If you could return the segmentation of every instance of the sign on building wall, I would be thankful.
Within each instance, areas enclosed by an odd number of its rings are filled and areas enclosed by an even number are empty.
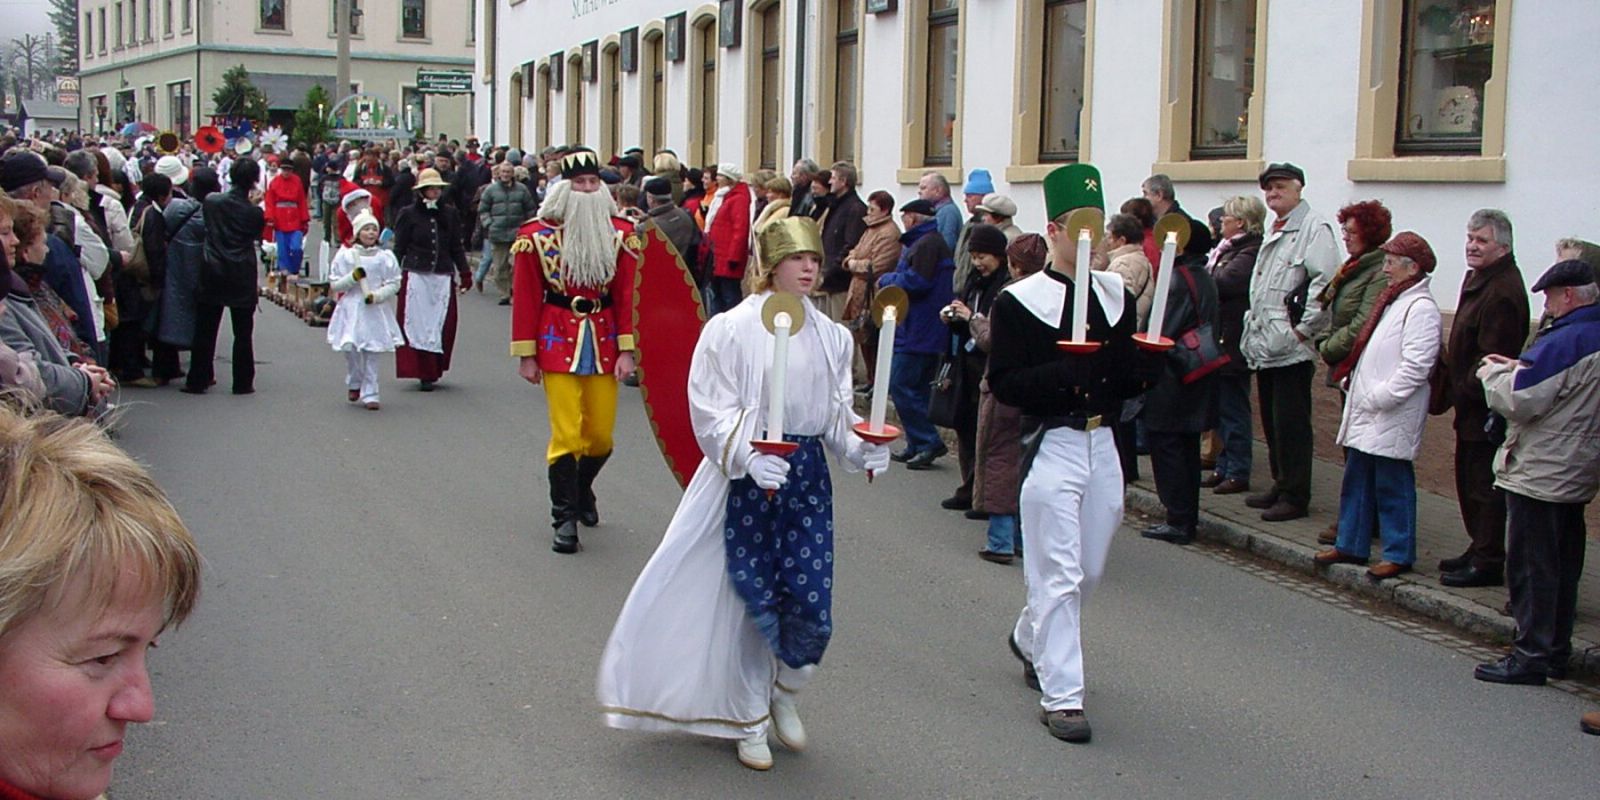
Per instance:
[[[80,84],[77,77],[61,76],[56,78],[56,102],[61,105],[75,107],[80,104]]]
[[[400,127],[401,121],[399,111],[385,99],[373,94],[361,93],[349,96],[334,107],[328,117],[330,138],[368,141],[391,140],[409,140],[413,132]]]
[[[416,75],[417,90],[425,94],[468,94],[472,92],[472,72],[468,70],[447,70],[418,68]]]

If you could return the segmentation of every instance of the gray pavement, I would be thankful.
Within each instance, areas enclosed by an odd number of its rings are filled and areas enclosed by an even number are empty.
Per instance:
[[[152,468],[197,534],[208,565],[199,612],[152,655],[158,720],[132,732],[111,793],[114,800],[158,798],[1016,797],[1582,797],[1600,782],[1600,738],[1579,734],[1576,717],[1591,704],[1560,690],[1487,686],[1469,678],[1481,648],[1344,605],[1323,585],[1237,563],[1221,549],[1169,547],[1123,531],[1114,546],[1107,579],[1085,614],[1093,744],[1073,747],[1049,738],[1004,642],[1022,598],[1020,569],[977,560],[983,527],[936,507],[955,483],[954,464],[919,474],[896,468],[869,487],[861,476],[838,477],[838,634],[802,708],[813,743],[804,755],[775,748],[776,769],[760,775],[737,765],[730,743],[612,731],[602,727],[592,688],[599,653],[628,588],[657,543],[679,495],[655,448],[636,392],[624,390],[616,456],[599,483],[603,527],[583,533],[587,549],[575,558],[549,552],[543,457],[543,395],[520,381],[506,352],[507,310],[476,294],[466,298],[456,367],[432,395],[385,376],[382,412],[366,412],[344,401],[342,359],[285,310],[265,305],[257,323],[258,394],[238,398],[220,390],[198,398],[167,389],[132,393],[120,441]]]

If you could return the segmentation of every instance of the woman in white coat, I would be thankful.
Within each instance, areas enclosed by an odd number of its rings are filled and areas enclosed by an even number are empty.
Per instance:
[[[807,741],[795,707],[795,693],[808,682],[830,637],[833,552],[832,490],[823,449],[831,451],[853,470],[886,470],[889,449],[860,440],[851,429],[860,419],[852,409],[851,335],[803,299],[804,319],[789,341],[783,433],[800,448],[787,458],[757,453],[749,443],[765,437],[768,382],[774,339],[762,322],[763,304],[777,291],[805,298],[818,283],[822,245],[815,220],[790,217],[772,224],[759,239],[763,267],[752,296],[706,322],[695,347],[688,384],[691,423],[705,457],[689,484],[662,541],[632,589],[606,647],[598,677],[598,695],[608,726],[651,731],[676,731],[739,740],[738,759],[753,770],[770,769],[769,722],[788,749],[801,750]]]
[[[1391,578],[1410,570],[1416,558],[1416,501],[1414,463],[1420,449],[1429,401],[1428,377],[1439,357],[1442,332],[1440,312],[1430,290],[1429,276],[1437,261],[1428,243],[1415,233],[1402,231],[1381,247],[1386,254],[1383,270],[1388,282],[1346,359],[1334,368],[1333,376],[1348,392],[1337,441],[1347,449],[1336,544],[1313,557],[1318,564],[1368,563],[1373,530],[1380,532],[1384,558],[1367,571],[1376,580]]]
[[[351,402],[362,402],[369,411],[380,409],[378,379],[379,354],[391,352],[405,341],[391,302],[399,291],[402,276],[397,260],[391,252],[378,247],[380,225],[370,211],[364,211],[353,220],[354,243],[340,249],[330,265],[330,287],[337,295],[337,304],[329,324],[327,338],[333,349],[344,353],[347,361],[347,399]]]

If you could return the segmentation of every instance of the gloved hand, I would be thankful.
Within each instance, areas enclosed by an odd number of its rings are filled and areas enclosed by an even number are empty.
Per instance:
[[[364,300],[365,304],[370,305],[375,303],[375,295],[371,293],[364,294]]]
[[[850,463],[859,470],[874,472],[882,472],[888,469],[890,462],[890,451],[888,446],[861,440],[849,450],[848,457]]]
[[[363,280],[366,276],[366,273],[363,267],[358,266],[353,269],[352,276],[357,281]]]
[[[767,490],[778,490],[787,483],[790,464],[785,458],[770,454],[756,453],[747,462],[746,471],[758,487]]]

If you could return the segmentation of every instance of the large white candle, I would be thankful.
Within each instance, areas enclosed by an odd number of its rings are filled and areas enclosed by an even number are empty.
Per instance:
[[[896,332],[897,308],[892,305],[884,307],[881,321],[869,422],[869,431],[880,434],[885,426],[888,389],[891,377],[892,356]]]
[[[1086,228],[1080,230],[1077,249],[1077,260],[1074,281],[1072,334],[1071,341],[1077,343],[1085,342],[1087,333],[1088,299],[1090,289],[1091,231]]]
[[[1159,269],[1156,276],[1155,293],[1148,322],[1147,336],[1149,340],[1154,341],[1161,339],[1167,302],[1174,266],[1177,241],[1177,232],[1168,231],[1163,245]]]
[[[792,317],[787,312],[779,312],[774,317],[774,345],[772,371],[769,381],[769,402],[767,436],[767,441],[781,441],[783,436],[787,367],[787,354],[792,323]]]

